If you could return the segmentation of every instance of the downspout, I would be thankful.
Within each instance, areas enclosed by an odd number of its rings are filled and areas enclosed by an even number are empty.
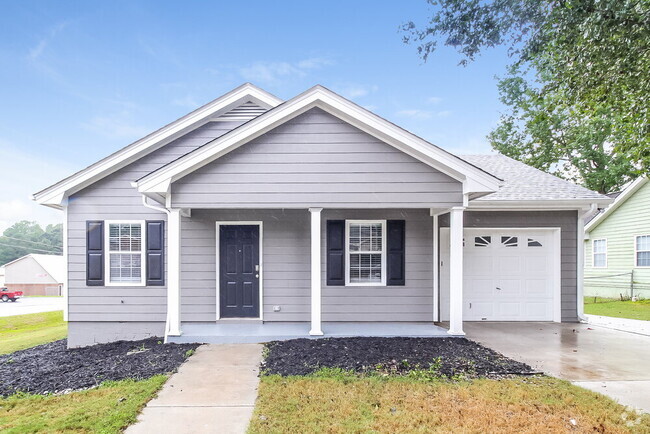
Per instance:
[[[588,215],[592,215],[598,211],[597,203],[592,203],[587,211],[578,214],[577,237],[577,293],[577,314],[579,322],[585,322],[587,321],[584,315],[584,268],[585,264],[584,251],[585,234],[584,229],[584,220]]]
[[[146,195],[142,195],[142,203],[144,207],[151,209],[156,211],[165,213],[169,218],[170,212],[167,208],[155,206],[148,203]],[[166,344],[169,330],[170,330],[170,312],[167,308],[166,316],[165,331],[164,341]]]

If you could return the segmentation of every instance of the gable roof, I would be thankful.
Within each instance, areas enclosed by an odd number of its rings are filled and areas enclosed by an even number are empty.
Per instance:
[[[248,120],[262,112],[278,105],[283,101],[248,82],[237,88],[116,152],[47,188],[32,195],[32,199],[41,204],[60,209],[68,196],[80,190],[148,154],[192,130],[223,114],[227,116],[229,120]],[[232,110],[242,106],[241,110]]]
[[[3,265],[3,268],[28,258],[32,258],[39,265],[58,283],[63,283],[65,276],[65,268],[64,257],[61,255],[33,254],[29,254]]]
[[[585,225],[585,232],[589,232],[595,228],[632,196],[649,181],[649,178],[643,176],[636,179],[619,194],[616,197],[611,205],[607,207],[604,211],[597,215]]]
[[[217,138],[143,177],[132,184],[142,193],[160,202],[168,194],[171,183],[198,169],[293,118],[315,107],[320,108],[348,123],[463,183],[464,193],[485,194],[497,191],[501,183],[499,178],[385,120],[322,86],[318,85],[283,103]]]
[[[462,158],[504,179],[504,185],[496,192],[474,200],[470,203],[478,207],[483,205],[487,206],[496,202],[501,203],[510,202],[522,205],[528,202],[563,201],[577,204],[581,202],[605,204],[611,203],[612,199],[571,182],[567,181],[501,154],[490,154],[488,155],[463,155]]]

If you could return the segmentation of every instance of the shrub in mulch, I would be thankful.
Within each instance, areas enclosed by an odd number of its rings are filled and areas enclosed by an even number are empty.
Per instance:
[[[0,396],[8,396],[17,392],[28,392],[34,394],[57,393],[90,388],[108,380],[145,379],[156,375],[174,372],[199,345],[195,344],[162,344],[158,338],[136,341],[122,341],[67,350],[67,343],[65,339],[0,356]]]
[[[284,341],[273,341],[266,345],[266,357],[262,365],[262,373],[269,375],[277,374],[283,376],[312,374],[324,368],[336,368],[361,374],[372,373],[404,375],[411,371],[432,370],[440,377],[453,378],[460,376],[467,378],[481,377],[494,378],[515,375],[530,375],[539,373],[527,365],[508,358],[471,340],[460,338],[410,338],[352,337],[348,338],[299,339]]]

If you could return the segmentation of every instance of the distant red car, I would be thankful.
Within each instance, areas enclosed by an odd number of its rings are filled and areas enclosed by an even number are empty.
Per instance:
[[[23,292],[21,291],[9,291],[8,288],[0,288],[0,299],[4,302],[8,302],[10,299],[13,303],[14,302],[19,298],[23,296]]]

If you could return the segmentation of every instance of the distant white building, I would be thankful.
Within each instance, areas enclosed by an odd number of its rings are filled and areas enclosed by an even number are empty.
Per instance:
[[[65,274],[65,265],[63,256],[57,255],[29,254],[4,265],[4,285],[11,290],[23,291],[25,296],[36,295],[52,295],[50,296],[62,295],[62,290]]]
[[[5,279],[5,271],[4,267],[0,267],[0,287],[4,287]]]

